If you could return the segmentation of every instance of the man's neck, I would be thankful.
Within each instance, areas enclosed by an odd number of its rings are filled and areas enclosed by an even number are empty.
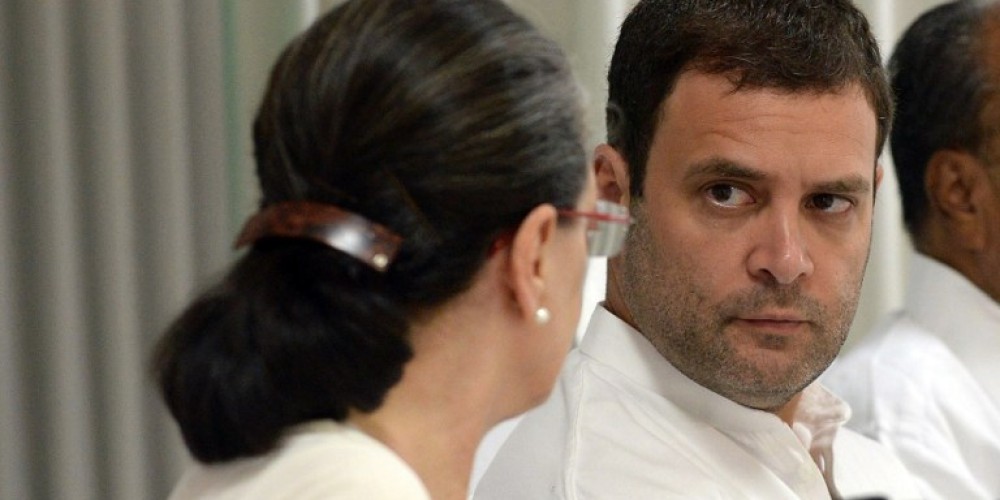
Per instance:
[[[624,298],[620,283],[620,273],[618,269],[618,258],[614,258],[608,261],[607,271],[606,292],[603,304],[604,308],[629,325],[637,331],[643,332],[636,322]]]
[[[794,396],[784,405],[772,411],[771,412],[778,416],[786,425],[790,426],[793,424],[795,415],[797,411],[799,403],[801,399],[802,393],[800,392]]]

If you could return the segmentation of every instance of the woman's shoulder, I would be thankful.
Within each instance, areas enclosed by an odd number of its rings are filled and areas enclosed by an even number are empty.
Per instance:
[[[430,498],[418,477],[401,458],[379,441],[348,425],[325,421],[305,424],[292,429],[277,449],[264,456],[218,465],[196,465],[186,473],[171,500],[194,499],[292,498],[299,499],[402,499],[425,500]]]

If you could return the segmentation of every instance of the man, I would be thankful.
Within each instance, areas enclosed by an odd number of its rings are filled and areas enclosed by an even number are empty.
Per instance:
[[[609,262],[607,298],[594,314],[581,346],[570,355],[553,396],[537,411],[527,414],[500,450],[478,486],[477,499],[822,498],[876,494],[900,499],[917,496],[903,467],[877,444],[841,427],[850,410],[814,381],[836,356],[852,322],[869,249],[875,191],[882,175],[878,160],[893,108],[876,43],[864,18],[847,0],[641,0],[625,20],[609,69],[608,144],[596,148],[595,169],[602,196],[629,205],[636,220],[621,256]]]
[[[959,0],[936,8],[922,15],[903,36],[889,64],[899,107],[890,141],[902,196],[904,222],[917,252],[912,258],[903,310],[893,314],[846,358],[835,364],[825,380],[856,409],[849,425],[889,445],[918,479],[925,498],[1000,499],[1000,92],[1000,4]]]

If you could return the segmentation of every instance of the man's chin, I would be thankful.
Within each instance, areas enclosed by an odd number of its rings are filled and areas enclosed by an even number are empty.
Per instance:
[[[756,409],[767,411],[782,407],[786,404],[815,378],[806,375],[785,365],[776,365],[764,366],[756,365],[753,370],[739,374],[732,374],[726,387],[714,391],[742,405]]]

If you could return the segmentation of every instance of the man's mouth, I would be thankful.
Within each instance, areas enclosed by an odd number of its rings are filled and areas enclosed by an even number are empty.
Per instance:
[[[810,322],[807,318],[799,313],[790,311],[774,311],[772,312],[766,312],[746,314],[738,316],[733,319],[733,323],[750,329],[777,334],[793,334],[809,326]]]

